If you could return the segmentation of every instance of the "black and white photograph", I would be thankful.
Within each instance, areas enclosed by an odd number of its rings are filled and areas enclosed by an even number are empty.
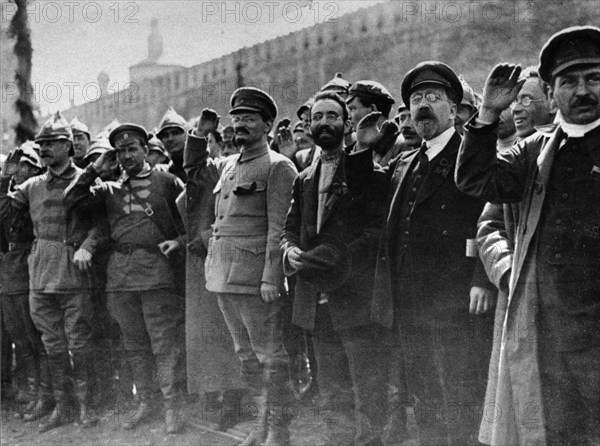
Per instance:
[[[0,446],[600,446],[600,1],[591,0],[0,0],[0,319],[1,335]]]

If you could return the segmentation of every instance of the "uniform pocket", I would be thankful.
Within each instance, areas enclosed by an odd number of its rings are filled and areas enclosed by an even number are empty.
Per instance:
[[[232,285],[255,286],[261,286],[262,278],[265,261],[265,255],[266,247],[264,241],[259,244],[254,244],[238,245],[233,249],[234,254],[228,276],[227,283]]]

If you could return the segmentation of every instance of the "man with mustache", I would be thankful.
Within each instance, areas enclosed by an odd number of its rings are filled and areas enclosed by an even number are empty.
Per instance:
[[[477,445],[478,416],[482,412],[492,328],[490,316],[474,316],[469,313],[486,313],[492,304],[489,284],[473,248],[477,220],[484,203],[460,192],[454,184],[453,173],[461,138],[454,126],[457,109],[463,95],[462,85],[452,68],[440,62],[428,61],[419,64],[405,75],[401,87],[403,102],[410,105],[411,117],[417,133],[424,139],[420,149],[402,153],[389,167],[388,174],[391,185],[389,192],[390,201],[385,230],[380,244],[374,295],[376,307],[388,308],[383,324],[395,325],[405,366],[408,393],[415,397],[414,406],[422,444]],[[359,147],[370,147],[386,132],[372,123],[377,116],[368,116],[358,125],[357,136]]]
[[[159,129],[156,135],[164,145],[171,158],[171,162],[169,167],[168,172],[174,174],[185,183],[187,180],[187,176],[183,167],[183,161],[184,149],[186,138],[187,124],[186,120],[173,109],[173,107],[169,107],[162,119],[159,125]]]
[[[402,151],[414,149],[421,147],[422,139],[417,133],[411,118],[409,107],[402,102],[397,109],[398,113],[395,118],[399,128],[400,134],[399,139],[403,145]]]
[[[88,281],[84,271],[87,267],[80,254],[95,251],[88,237],[91,225],[89,221],[73,213],[63,204],[62,195],[70,183],[80,172],[69,157],[73,156],[73,136],[70,126],[61,113],[57,113],[45,123],[34,141],[40,145],[40,158],[48,169],[46,173],[28,179],[9,194],[12,210],[29,212],[35,237],[28,260],[29,266],[29,300],[31,317],[36,327],[42,334],[42,339],[48,360],[55,406],[50,416],[39,424],[39,431],[44,432],[67,423],[69,419],[69,403],[72,399],[68,392],[71,387],[79,405],[78,421],[84,428],[98,421],[91,414],[89,405],[91,368],[93,359],[91,355],[91,326],[92,306]],[[3,179],[13,174],[8,165],[2,171]],[[73,385],[68,385],[72,377]]]
[[[552,106],[548,97],[548,93],[549,85],[539,77],[539,74],[535,67],[529,67],[522,71],[522,78],[523,82],[520,90],[514,102],[510,104],[510,108],[516,129],[517,137],[521,140],[536,132],[536,127],[539,127],[551,124],[556,113],[556,108]]]
[[[121,423],[124,429],[133,429],[150,416],[154,363],[165,407],[165,425],[167,434],[177,433],[179,426],[178,406],[181,396],[178,380],[184,352],[183,332],[184,296],[177,292],[177,272],[169,257],[175,255],[183,246],[183,225],[175,203],[177,197],[183,190],[183,183],[174,175],[152,169],[146,160],[148,136],[144,128],[135,124],[122,124],[110,132],[109,142],[116,149],[107,151],[84,171],[65,192],[64,200],[68,209],[89,215],[106,216],[114,245],[107,267],[107,281],[106,285],[108,309],[120,327],[128,361],[131,367],[139,403],[137,409]],[[119,180],[97,183],[98,178],[113,171],[117,160],[125,172]]]
[[[293,323],[312,332],[319,384],[324,406],[327,410],[328,445],[382,445],[381,438],[387,403],[386,393],[388,348],[386,343],[387,329],[372,320],[371,309],[376,247],[385,211],[385,173],[375,169],[370,149],[350,156],[343,151],[344,135],[350,125],[346,106],[342,98],[334,92],[322,92],[317,95],[311,109],[311,131],[323,152],[317,162],[302,172],[295,182],[292,203],[282,235],[285,273],[297,275],[294,303]],[[340,373],[349,366],[354,392],[356,433],[352,441],[350,426],[341,423],[343,413],[347,408],[341,394]]]
[[[289,444],[289,427],[293,397],[290,391],[289,359],[283,343],[283,312],[284,278],[279,243],[285,217],[290,201],[293,182],[298,173],[291,160],[271,150],[267,139],[277,115],[277,107],[273,98],[262,90],[252,87],[241,87],[232,94],[230,114],[240,154],[211,160],[207,147],[207,136],[219,123],[215,120],[199,119],[197,127],[188,134],[185,152],[185,168],[194,189],[188,189],[187,200],[197,200],[203,190],[213,191],[215,203],[212,225],[196,248],[206,250],[205,270],[206,288],[217,295],[218,303],[230,332],[241,367],[242,377],[250,389],[254,390],[259,413],[249,436],[242,442],[243,446],[261,445],[280,446]]]
[[[537,132],[507,150],[496,153],[496,129],[501,111],[513,102],[521,89],[520,67],[507,63],[495,66],[486,81],[481,112],[466,126],[466,136],[460,151],[456,171],[456,182],[463,191],[496,203],[518,203],[514,234],[515,248],[505,286],[510,294],[501,342],[498,373],[490,383],[489,402],[496,409],[483,420],[482,426],[489,430],[482,439],[492,444],[600,444],[600,438],[600,282],[600,210],[600,59],[600,28],[593,26],[576,26],[559,31],[546,42],[539,55],[539,76],[549,84],[549,97],[557,106],[561,116],[558,127],[550,133]]]

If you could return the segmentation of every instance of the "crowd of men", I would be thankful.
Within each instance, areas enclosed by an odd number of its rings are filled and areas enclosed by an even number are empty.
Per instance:
[[[277,102],[266,92],[254,87],[240,87],[231,95],[230,125],[222,127],[219,114],[208,108],[188,122],[171,107],[151,134],[137,123],[119,124],[92,140],[87,126],[75,118],[70,124],[58,113],[43,126],[36,138],[8,154],[0,176],[0,227],[4,245],[0,269],[2,319],[15,346],[25,388],[16,413],[26,422],[38,420],[40,433],[73,421],[85,427],[93,425],[115,379],[135,408],[121,422],[123,429],[133,429],[150,419],[157,395],[162,396],[166,433],[176,434],[181,428],[180,403],[190,394],[201,394],[206,408],[215,408],[217,427],[223,431],[240,421],[241,400],[251,398],[256,412],[252,430],[241,445],[288,445],[298,397],[298,357],[310,356],[329,445],[395,445],[407,439],[407,408],[411,407],[417,426],[416,440],[422,445],[600,445],[600,28],[580,25],[555,33],[541,49],[538,68],[502,63],[492,69],[480,95],[445,62],[421,61],[403,77],[400,106],[384,86],[370,79],[349,83],[338,74],[297,110],[297,122],[278,118]]]

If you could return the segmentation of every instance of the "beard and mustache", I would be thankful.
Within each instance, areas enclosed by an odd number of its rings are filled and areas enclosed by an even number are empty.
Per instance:
[[[335,148],[341,144],[343,140],[344,136],[344,130],[343,126],[339,127],[336,127],[325,124],[318,126],[314,128],[312,132],[315,142],[320,146],[325,149],[330,148]]]

